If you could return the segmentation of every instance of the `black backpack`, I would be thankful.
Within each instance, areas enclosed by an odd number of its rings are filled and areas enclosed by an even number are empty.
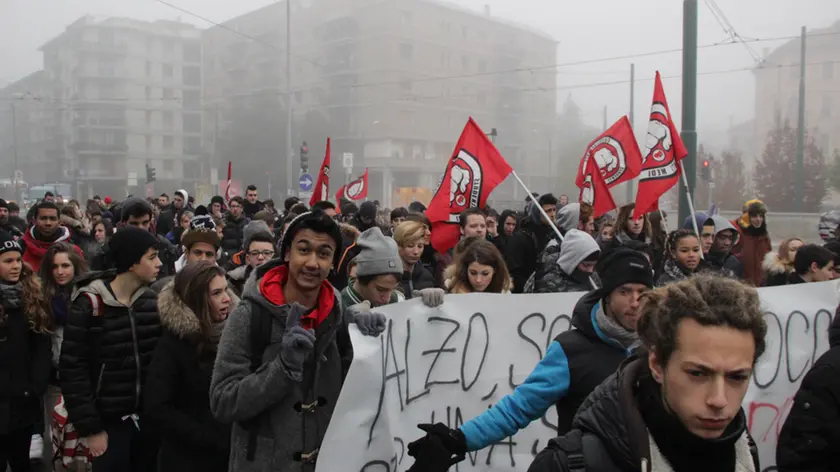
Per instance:
[[[563,436],[556,437],[550,440],[546,448],[537,455],[528,470],[530,472],[583,472],[590,470],[599,472],[622,471],[611,460],[608,452],[599,438],[591,434],[586,434],[579,430],[573,430]]]

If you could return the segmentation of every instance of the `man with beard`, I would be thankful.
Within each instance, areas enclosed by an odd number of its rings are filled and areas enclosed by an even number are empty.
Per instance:
[[[231,254],[234,254],[242,249],[244,228],[248,224],[248,220],[243,214],[244,205],[245,201],[239,195],[231,199],[229,206],[229,211],[225,218],[225,222],[223,231],[222,248]]]
[[[44,201],[35,206],[33,213],[34,217],[34,224],[23,236],[25,251],[23,259],[36,273],[39,269],[43,258],[50,246],[59,242],[65,242],[70,243],[71,233],[68,229],[59,224],[59,210],[55,203]],[[78,246],[72,245],[80,256],[84,257],[83,253]]]
[[[188,208],[188,203],[189,195],[185,190],[181,189],[176,191],[171,204],[166,207],[161,207],[161,212],[156,225],[157,234],[164,236],[177,226],[180,217],[184,210]]]
[[[7,232],[12,235],[15,239],[19,239],[23,234],[16,225],[11,224],[10,219],[9,203],[2,199],[0,199],[0,229]]]
[[[356,227],[361,233],[375,226],[376,226],[377,207],[374,202],[365,201],[361,205],[359,211],[350,221],[350,224]]]
[[[639,297],[653,286],[653,274],[649,263],[645,257],[636,251],[620,248],[611,252],[602,260],[598,270],[603,281],[603,288],[586,293],[576,304],[572,317],[573,329],[559,334],[550,345],[545,355],[522,384],[481,415],[464,423],[459,429],[451,429],[440,423],[419,426],[428,434],[408,446],[409,454],[419,460],[440,442],[447,446],[446,460],[452,455],[462,455],[469,451],[477,451],[511,436],[545,414],[554,405],[558,414],[558,431],[562,434],[570,430],[575,413],[588,395],[624,361],[638,342],[636,323],[639,318]]]
[[[525,285],[537,268],[539,256],[551,240],[556,238],[550,224],[542,215],[537,205],[553,220],[557,211],[558,200],[551,193],[539,197],[537,202],[530,201],[527,215],[521,220],[520,229],[506,246],[505,260],[510,262],[509,269],[514,285],[513,293],[523,293]]]

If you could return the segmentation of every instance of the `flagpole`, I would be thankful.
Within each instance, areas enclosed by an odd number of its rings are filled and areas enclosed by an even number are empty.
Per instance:
[[[679,162],[682,180],[685,188],[686,199],[688,203],[692,225],[696,235],[699,238],[701,234],[698,227],[696,218],[696,214],[694,206],[690,188],[687,180],[685,171],[682,158]],[[705,258],[701,250],[701,259],[705,259]]]

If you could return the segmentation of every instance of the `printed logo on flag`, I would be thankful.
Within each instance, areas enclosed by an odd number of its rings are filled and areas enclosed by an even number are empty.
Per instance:
[[[480,207],[481,188],[483,177],[483,172],[480,163],[476,157],[461,149],[456,157],[453,159],[450,176],[450,190],[449,194],[450,216],[450,221],[458,223],[459,213],[469,208]]]
[[[346,197],[352,200],[356,200],[364,197],[360,197],[365,191],[365,182],[363,178],[359,178],[350,183],[346,191]]]
[[[591,158],[593,159],[600,170],[605,182],[608,186],[617,181],[624,175],[627,170],[625,151],[620,141],[610,136],[604,136],[591,144],[584,157],[583,169],[585,174]]]
[[[667,152],[671,151],[673,144],[670,128],[668,124],[668,112],[664,103],[656,102],[652,104],[650,120],[646,138],[645,149],[643,156],[643,165],[646,163],[649,155],[655,162],[661,162],[665,160],[667,156]]]

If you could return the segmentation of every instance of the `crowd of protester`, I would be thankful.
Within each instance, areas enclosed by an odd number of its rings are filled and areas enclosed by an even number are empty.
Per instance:
[[[384,209],[376,202],[317,202],[311,208],[290,196],[278,210],[272,200],[260,201],[256,186],[248,186],[245,197],[215,198],[201,206],[183,189],[157,198],[91,199],[83,207],[74,199],[61,206],[47,197],[22,214],[18,205],[0,200],[0,470],[29,471],[36,461],[52,461],[57,468],[85,464],[94,471],[270,471],[312,470],[353,355],[347,324],[355,323],[364,335],[378,336],[387,322],[377,308],[415,298],[431,308],[442,305],[446,294],[585,292],[572,313],[572,329],[557,336],[526,381],[483,413],[455,429],[428,423],[408,447],[413,472],[445,471],[462,455],[502,441],[556,407],[559,435],[534,459],[533,472],[576,470],[569,463],[583,457],[589,470],[639,470],[640,464],[670,463],[674,470],[760,470],[741,407],[755,361],[764,349],[764,323],[755,288],[833,280],[837,274],[840,229],[836,224],[823,246],[788,238],[773,252],[767,226],[767,208],[760,200],[749,200],[736,221],[702,213],[668,233],[666,213],[658,211],[633,219],[633,204],[620,208],[615,216],[593,217],[593,207],[549,194],[530,196],[521,209],[470,208],[459,216],[461,240],[446,252],[431,247],[433,227],[419,201],[406,208]],[[808,373],[778,442],[778,470],[828,470],[837,460],[840,385],[831,373],[840,367],[840,322],[836,316],[831,331],[832,348]]]

